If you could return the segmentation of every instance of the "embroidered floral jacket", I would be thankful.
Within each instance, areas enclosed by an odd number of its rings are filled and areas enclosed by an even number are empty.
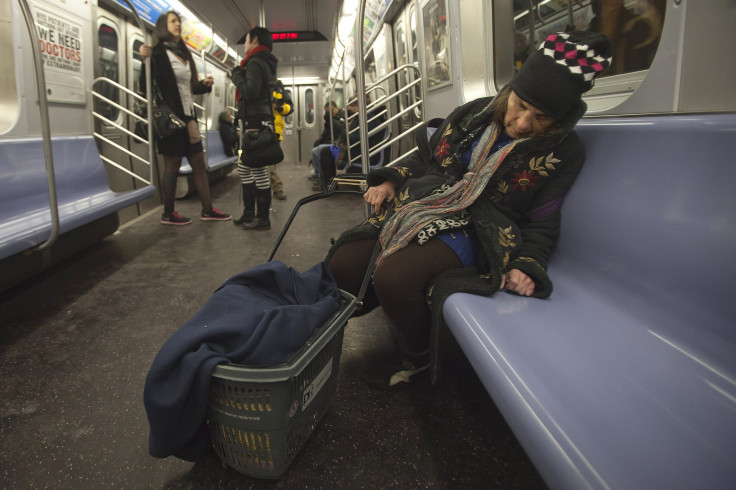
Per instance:
[[[482,195],[468,209],[483,249],[478,267],[454,272],[458,277],[451,281],[456,290],[488,295],[498,290],[502,275],[508,270],[516,268],[526,273],[536,282],[534,297],[548,297],[552,290],[552,284],[546,273],[547,263],[559,232],[561,219],[560,208],[565,195],[574,182],[583,165],[585,155],[583,143],[572,129],[584,112],[586,107],[581,102],[581,107],[569,121],[564,122],[561,131],[520,142],[509,154],[492,177]],[[458,107],[436,130],[426,146],[425,127],[418,131],[419,151],[395,166],[379,168],[368,175],[368,185],[375,186],[389,179],[396,185],[397,193],[392,205],[396,206],[428,194],[428,189],[412,191],[411,180],[436,181],[425,177],[431,175],[452,185],[465,173],[460,160],[462,154],[489,124],[492,114],[486,109],[492,98],[482,98]],[[356,229],[348,230],[335,245],[354,239],[377,235],[377,219],[373,218]],[[476,284],[468,291],[462,276]]]
[[[442,305],[447,296],[458,291],[489,296],[500,289],[502,275],[507,271],[516,268],[530,276],[535,282],[534,298],[546,298],[552,293],[552,284],[546,272],[547,264],[560,229],[562,201],[581,170],[585,159],[584,145],[573,128],[587,109],[583,101],[569,121],[563,121],[561,131],[519,142],[503,161],[491,178],[482,194],[468,209],[483,251],[478,266],[448,270],[433,279],[427,290],[427,299],[433,314],[432,356],[434,361],[439,341],[438,329],[443,324]],[[454,184],[464,172],[461,161],[462,154],[490,123],[492,114],[488,108],[492,98],[481,98],[461,106],[445,119],[426,144],[426,127],[417,130],[418,152],[392,167],[382,167],[368,174],[368,185],[374,186],[388,180],[396,184],[397,194],[391,205],[395,207],[426,194],[427,190],[412,191],[412,179],[425,180],[428,174],[440,178],[448,185]],[[373,218],[342,234],[326,257],[328,261],[333,250],[347,241],[378,236],[380,219]],[[436,379],[436,363],[433,362],[432,379]]]

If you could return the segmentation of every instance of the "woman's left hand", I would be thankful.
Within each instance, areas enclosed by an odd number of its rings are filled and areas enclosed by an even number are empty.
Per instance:
[[[505,289],[516,293],[522,296],[531,296],[535,288],[535,283],[530,277],[518,269],[513,269],[509,271],[502,277],[502,281],[500,289]]]
[[[206,87],[209,87],[213,85],[214,84],[214,80],[212,76],[210,75],[209,75],[204,78],[203,83]]]

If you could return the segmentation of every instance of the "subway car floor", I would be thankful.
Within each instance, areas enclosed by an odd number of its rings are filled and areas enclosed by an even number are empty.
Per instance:
[[[189,227],[162,226],[159,222],[161,207],[121,227],[113,236],[0,296],[0,489],[70,488],[177,489],[261,488],[268,489],[465,489],[534,489],[546,487],[462,354],[450,346],[437,386],[421,378],[402,391],[380,391],[365,384],[360,375],[393,349],[388,324],[380,309],[347,322],[336,395],[330,408],[284,476],[277,480],[257,480],[224,467],[214,453],[198,463],[151,457],[148,452],[148,424],[142,400],[144,380],[155,355],[166,339],[201,308],[213,291],[229,277],[264,262],[297,199],[312,193],[306,166],[285,162],[276,167],[285,184],[286,201],[272,201],[271,231],[245,231],[229,222],[202,222],[198,218],[200,207],[197,194],[177,202],[177,211],[195,220]],[[323,258],[331,237],[362,219],[364,209],[359,195],[339,196],[304,206],[275,257],[302,272]],[[236,171],[211,186],[216,206],[236,217],[241,214],[240,187]]]

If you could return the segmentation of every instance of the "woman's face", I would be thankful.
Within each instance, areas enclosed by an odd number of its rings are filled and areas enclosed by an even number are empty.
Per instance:
[[[258,45],[258,40],[257,36],[254,41],[250,38],[250,34],[247,34],[245,39],[244,50],[244,51],[246,55]]]
[[[177,15],[173,13],[169,13],[167,19],[167,29],[177,41],[181,36],[181,20]]]
[[[509,97],[507,109],[504,118],[504,125],[506,133],[512,138],[535,137],[541,135],[554,124],[554,120],[549,116],[539,109],[520,98],[512,91]]]

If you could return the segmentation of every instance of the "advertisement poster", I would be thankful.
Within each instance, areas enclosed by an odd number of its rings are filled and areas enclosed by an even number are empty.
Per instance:
[[[81,29],[81,25],[69,19],[42,9],[35,9],[35,18],[47,90],[48,100],[56,102],[85,103],[85,93],[83,79],[82,50],[83,39]]]

